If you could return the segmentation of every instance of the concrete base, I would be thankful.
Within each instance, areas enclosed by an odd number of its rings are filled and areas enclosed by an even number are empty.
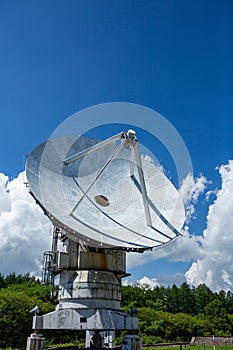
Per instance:
[[[32,333],[30,337],[28,337],[27,341],[27,345],[26,350],[42,350],[44,347],[45,339],[42,334]]]
[[[141,338],[137,335],[126,335],[122,341],[122,350],[141,350],[142,348],[142,342]]]
[[[54,248],[51,253],[52,260],[48,260],[49,264],[55,264],[56,270],[49,271],[49,276],[56,273],[60,275],[59,288],[59,303],[53,312],[40,316],[34,316],[33,321],[33,329],[42,330],[82,330],[86,332],[86,347],[100,348],[103,344],[108,346],[109,348],[114,346],[114,332],[118,330],[133,332],[138,330],[138,319],[124,312],[120,311],[121,293],[121,278],[126,275],[125,269],[126,253],[123,251],[90,247],[84,246],[66,237],[63,238],[64,252],[59,252],[54,255]]]
[[[102,339],[101,342],[102,348],[108,348],[113,349],[114,347],[115,335],[115,331],[105,331],[99,332],[98,330],[98,332]],[[90,348],[93,347],[94,343],[93,345],[94,338],[92,337],[95,335],[96,331],[86,331],[86,335],[85,346],[86,348]]]
[[[101,331],[106,330],[125,330],[134,331],[138,329],[138,319],[135,317],[121,311],[116,310],[102,309],[96,309],[84,308],[82,309],[65,309],[57,310],[53,312],[46,314],[42,316],[34,316],[33,321],[33,329],[51,329],[88,330],[97,330]]]

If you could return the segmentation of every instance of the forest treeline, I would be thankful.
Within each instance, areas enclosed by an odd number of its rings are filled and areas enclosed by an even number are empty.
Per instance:
[[[171,287],[156,287],[152,290],[146,285],[139,285],[123,287],[122,306],[125,311],[129,312],[136,309],[136,312],[139,319],[140,335],[145,343],[152,344],[159,342],[190,341],[192,336],[211,336],[213,331],[219,336],[233,336],[233,294],[230,290],[226,292],[222,290],[217,293],[212,291],[204,284],[194,287],[190,286],[186,283],[181,284],[178,288],[175,284]]]
[[[135,314],[139,319],[139,334],[142,338],[144,343],[149,344],[154,344],[158,342],[190,341],[192,336],[203,335],[210,336],[214,330],[216,335],[223,336],[229,336],[233,335],[233,295],[231,291],[225,292],[226,291],[212,292],[204,283],[195,288],[185,283],[180,286],[174,285],[170,287],[156,287],[152,290],[146,285],[122,286],[122,300],[121,305],[123,310],[131,314]],[[57,302],[56,298],[51,299],[50,287],[41,284],[39,280],[29,275],[17,275],[13,273],[5,277],[0,274],[0,348],[5,348],[9,347],[18,348],[25,347],[27,338],[32,333],[32,319],[33,315],[29,312],[35,305],[39,305],[40,315],[53,311]],[[85,337],[84,332],[58,331],[43,331],[44,335],[49,342],[54,344],[74,341],[75,344],[83,344]]]
[[[165,311],[173,314],[180,313],[185,313],[191,315],[205,314],[212,317],[216,314],[219,315],[227,312],[233,314],[233,293],[230,291],[226,292],[222,290],[219,293],[211,291],[205,284],[202,284],[197,287],[191,287],[186,283],[181,284],[178,288],[175,284],[171,287],[162,287],[156,286],[152,291],[148,285],[138,285],[123,287],[122,290],[123,295],[122,298],[122,306],[132,306],[138,308],[148,307],[158,311]]]

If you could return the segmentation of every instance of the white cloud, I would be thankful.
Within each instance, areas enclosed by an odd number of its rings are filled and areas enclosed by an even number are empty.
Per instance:
[[[158,287],[158,283],[156,279],[157,278],[151,278],[151,279],[145,276],[143,277],[137,281],[140,285],[143,285],[148,286],[149,289],[154,289],[157,285]]]
[[[190,173],[188,173],[188,174],[184,180],[183,180],[180,188],[179,191],[181,197],[185,206],[187,206],[190,202],[192,194],[193,186],[193,175]]]
[[[150,278],[145,276],[138,280],[129,279],[125,280],[123,280],[123,284],[124,286],[133,285],[145,286],[150,289],[152,290],[157,286],[159,286],[159,284],[156,278]]]
[[[29,193],[24,183],[24,174],[20,173],[17,178],[10,180],[5,174],[0,174],[0,259],[1,263],[0,268],[0,273],[6,275],[12,272],[24,274],[28,272],[41,276],[41,267],[43,251],[50,249],[51,233],[51,224]]]
[[[207,185],[211,183],[212,182],[208,181],[206,177],[202,175],[199,175],[194,181],[192,193],[192,201],[195,203],[197,203],[199,197],[203,192],[204,194],[205,188],[206,190]]]
[[[233,290],[233,256],[232,252],[233,242],[233,162],[232,160],[226,165],[220,166],[219,171],[222,181],[222,187],[216,194],[216,198],[213,204],[209,206],[209,211],[207,217],[207,228],[203,231],[202,252],[202,256],[197,258],[196,262],[193,263],[191,267],[186,273],[187,282],[193,285],[197,285],[201,283],[207,284],[212,290],[229,289]]]
[[[189,223],[191,219],[195,217],[195,205],[198,201],[200,195],[204,193],[207,187],[211,182],[207,180],[207,178],[201,174],[196,178],[193,178],[193,175],[189,173],[183,181],[179,190],[180,195],[183,201],[186,208],[186,223]]]
[[[218,193],[218,189],[216,188],[215,190],[211,190],[207,191],[205,195],[206,201],[209,201],[211,197],[212,196],[216,197],[217,193]]]
[[[196,236],[192,235],[188,232],[188,228],[186,226],[183,236],[176,239],[170,242],[169,244],[156,248],[152,251],[147,251],[142,254],[136,253],[129,253],[127,256],[127,267],[132,268],[143,265],[153,260],[157,260],[163,258],[169,258],[169,260],[174,261],[187,262],[196,259],[197,257],[202,258],[202,251],[200,248],[204,239],[200,236]]]
[[[142,287],[148,286],[148,288],[152,290],[157,286],[172,286],[173,284],[177,285],[181,285],[182,283],[186,282],[184,274],[182,273],[171,274],[167,273],[168,274],[163,274],[159,275],[155,278],[150,278],[146,276],[143,277],[137,280],[136,280],[131,277],[128,278],[123,280],[123,284],[124,286],[133,285],[144,286]]]

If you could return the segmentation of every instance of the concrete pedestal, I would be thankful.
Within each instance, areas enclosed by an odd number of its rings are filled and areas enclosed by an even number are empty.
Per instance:
[[[30,337],[28,337],[27,341],[27,345],[26,350],[42,350],[44,347],[45,339],[42,334],[32,333]]]
[[[44,330],[44,329],[63,330],[85,330],[87,333],[86,347],[90,346],[90,334],[101,335],[105,332],[114,332],[118,330],[138,331],[138,319],[124,312],[120,311],[121,291],[121,278],[126,275],[125,269],[126,265],[125,252],[117,250],[97,249],[85,247],[81,247],[78,243],[67,238],[63,243],[65,248],[63,252],[57,252],[57,270],[60,276],[59,289],[59,302],[55,311],[41,316],[34,316],[33,321],[33,329]],[[114,336],[107,338],[108,347],[112,347]],[[92,345],[98,344],[96,340]],[[36,350],[29,348],[26,350]]]
[[[119,310],[99,309],[98,308],[94,309],[85,308],[81,309],[75,308],[77,309],[63,309],[52,312],[42,316],[33,316],[33,329],[47,329],[82,330],[100,330],[98,331],[110,330],[114,331],[119,330],[123,330],[136,331],[138,328],[138,321],[137,317],[131,316]]]

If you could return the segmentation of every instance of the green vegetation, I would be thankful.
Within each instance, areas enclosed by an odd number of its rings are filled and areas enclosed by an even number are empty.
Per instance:
[[[31,329],[32,325],[32,315],[28,312],[37,304],[43,314],[54,310],[54,304],[49,298],[50,292],[50,288],[41,284],[38,280],[28,275],[22,276],[21,275],[17,276],[15,274],[11,274],[5,278],[0,274],[0,347],[5,348],[12,346],[13,347],[25,347],[27,336],[29,336],[32,331]]]
[[[175,285],[167,288],[163,287],[156,287],[151,291],[147,285],[122,286],[122,309],[129,313],[136,312],[139,322],[139,332],[144,344],[152,344],[184,341],[189,342],[192,336],[210,336],[214,328],[216,336],[229,336],[233,335],[233,293],[221,291],[218,293],[214,293],[204,284],[195,288],[191,287],[185,283],[178,287]],[[41,284],[41,282],[28,274],[23,276],[19,275],[11,274],[5,277],[0,274],[0,348],[4,349],[8,347],[17,348],[25,347],[27,338],[32,333],[32,319],[33,315],[28,312],[37,304],[41,315],[53,311],[57,302],[56,298],[51,300],[49,287]],[[81,346],[84,345],[85,336],[84,332],[64,331],[42,331],[47,341],[47,345],[70,343]],[[227,346],[228,350],[233,347]],[[161,349],[166,350],[165,346]],[[192,347],[193,350],[198,347]]]
[[[122,289],[122,306],[125,311],[130,313],[132,307],[138,309],[139,327],[140,334],[145,344],[153,344],[161,342],[190,341],[192,336],[209,336],[214,328],[216,336],[229,336],[233,335],[233,295],[229,290],[227,293],[223,291],[216,293],[212,292],[207,286],[203,284],[196,287],[190,287],[187,283],[183,283],[179,288],[175,285],[167,288],[163,287],[156,287],[151,291],[147,285],[141,286],[137,285],[124,287]]]
[[[12,273],[4,278],[4,276],[0,274],[0,348],[5,349],[10,347],[15,348],[25,348],[28,336],[32,333],[32,320],[33,316],[29,311],[37,305],[40,311],[40,315],[53,311],[57,302],[56,298],[51,299],[50,286],[42,285],[39,281],[27,274],[23,276]],[[47,346],[60,343],[63,344],[71,342],[74,345],[84,345],[84,336],[83,332],[65,331],[43,331],[43,335],[46,337]]]

